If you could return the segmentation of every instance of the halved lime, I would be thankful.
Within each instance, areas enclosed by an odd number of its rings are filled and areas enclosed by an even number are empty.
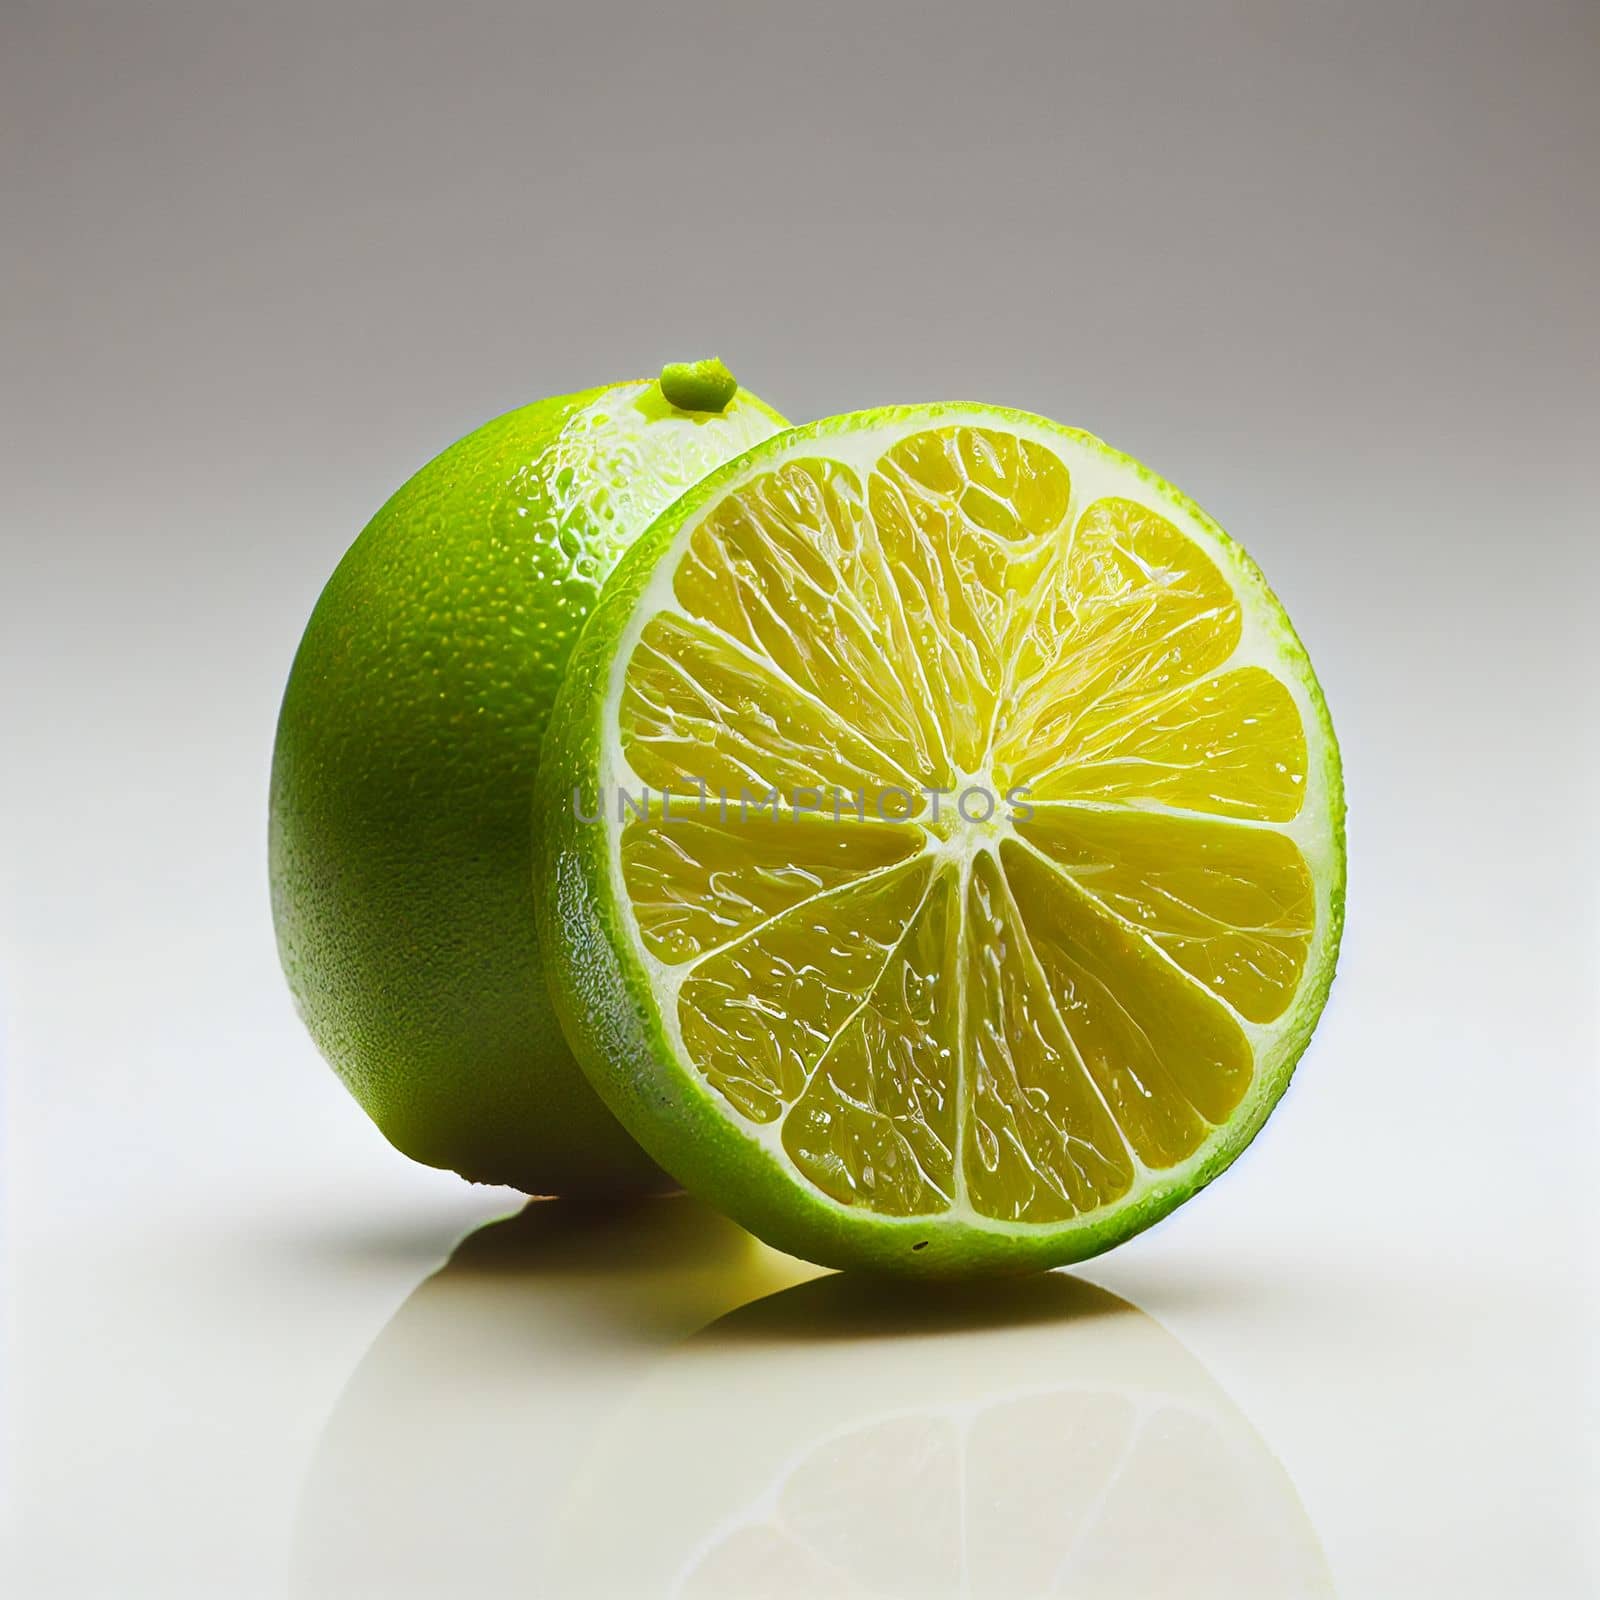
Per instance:
[[[865,411],[780,434],[719,469],[667,510],[617,569],[581,639],[551,722],[539,789],[541,908],[555,1006],[584,1069],[612,1111],[665,1168],[775,1246],[826,1264],[941,1274],[1048,1266],[1102,1251],[1164,1215],[1227,1166],[1263,1124],[1312,1033],[1332,977],[1344,906],[1343,789],[1333,728],[1305,651],[1258,570],[1203,512],[1161,479],[1089,435],[1025,414],[972,404]]]

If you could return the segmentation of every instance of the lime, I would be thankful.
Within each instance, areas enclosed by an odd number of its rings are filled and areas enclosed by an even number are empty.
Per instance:
[[[541,904],[556,1010],[591,1081],[620,1120],[670,1173],[777,1247],[822,1263],[944,1275],[1050,1266],[1105,1250],[1168,1212],[1227,1167],[1263,1124],[1311,1035],[1332,978],[1344,902],[1343,796],[1338,751],[1322,693],[1285,613],[1250,560],[1189,499],[1092,436],[1014,411],[954,404],[868,411],[781,434],[726,465],[675,503],[620,564],[584,632],[553,716],[536,803]]]
[[[272,776],[270,847],[274,913],[282,962],[302,1017],[322,1051],[391,1142],[419,1161],[541,1194],[651,1184],[660,1177],[606,1112],[575,1067],[548,1005],[534,926],[528,810],[541,739],[570,649],[607,573],[632,540],[683,490],[715,466],[785,425],[775,412],[746,391],[692,414],[670,404],[656,381],[637,381],[544,400],[489,422],[425,466],[380,510],[342,560],[316,606],[295,660],[280,715]]]

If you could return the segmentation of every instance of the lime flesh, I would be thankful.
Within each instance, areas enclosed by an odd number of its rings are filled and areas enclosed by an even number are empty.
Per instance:
[[[941,1275],[1047,1266],[1102,1251],[1168,1212],[1234,1160],[1281,1094],[1327,997],[1343,917],[1343,798],[1337,744],[1310,664],[1281,607],[1245,554],[1177,490],[1088,435],[997,408],[935,405],[862,413],[779,435],[712,475],[662,517],[615,573],[585,634],[555,713],[537,808],[543,918],[558,1014],[599,1094],[664,1168],[777,1246],[826,1264]]]

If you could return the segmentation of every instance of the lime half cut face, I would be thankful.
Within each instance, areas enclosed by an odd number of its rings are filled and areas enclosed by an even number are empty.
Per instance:
[[[626,1127],[669,1172],[775,1245],[826,1264],[944,1275],[1050,1266],[1102,1251],[1166,1213],[1228,1165],[1264,1122],[1309,1038],[1331,983],[1344,906],[1343,798],[1337,744],[1309,661],[1281,607],[1245,554],[1181,493],[1092,437],[1022,413],[953,404],[864,412],[781,434],[731,462],[674,504],[622,564],[580,642],[546,746],[537,824],[556,1007],[592,1082]]]

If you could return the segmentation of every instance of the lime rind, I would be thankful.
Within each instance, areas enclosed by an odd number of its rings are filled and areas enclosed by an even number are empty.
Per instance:
[[[1328,708],[1303,645],[1255,563],[1202,509],[1158,475],[1089,434],[1018,410],[951,402],[854,413],[780,433],[716,470],[665,512],[624,558],[596,607],[571,663],[546,742],[536,816],[543,935],[562,955],[549,969],[553,1003],[582,1066],[609,1107],[657,1162],[773,1245],[824,1264],[929,1276],[1021,1271],[1068,1263],[1099,1254],[1157,1222],[1226,1169],[1255,1136],[1287,1087],[1324,1007],[1334,975],[1345,906],[1344,789],[1338,749]],[[1295,699],[1307,740],[1306,798],[1295,820],[1278,828],[1296,841],[1311,871],[1316,897],[1315,936],[1295,998],[1285,1014],[1266,1026],[1235,1016],[1256,1051],[1254,1076],[1243,1101],[1180,1165],[1146,1172],[1124,1199],[1065,1222],[1025,1223],[948,1211],[896,1218],[834,1200],[800,1176],[771,1131],[734,1119],[685,1058],[674,1008],[661,1006],[663,986],[628,908],[613,828],[579,826],[571,808],[573,784],[600,792],[627,770],[611,738],[625,666],[646,620],[669,605],[676,550],[705,509],[749,478],[813,451],[865,471],[888,446],[912,431],[955,425],[1000,428],[1055,449],[1073,473],[1072,519],[1104,493],[1130,493],[1151,504],[1208,552],[1233,583],[1246,621],[1238,647],[1220,670],[1252,662],[1267,664]]]

